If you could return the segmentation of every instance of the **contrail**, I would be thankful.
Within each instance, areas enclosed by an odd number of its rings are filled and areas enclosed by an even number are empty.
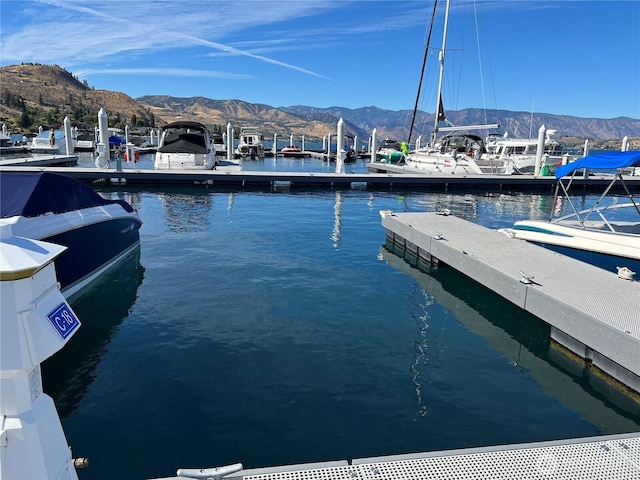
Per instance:
[[[263,56],[253,54],[247,51],[240,50],[234,47],[175,32],[166,32],[175,38],[186,39],[194,43],[202,45],[218,50],[237,55],[241,55],[261,61],[293,70],[313,76],[333,81],[334,79],[303,68],[280,61]],[[125,18],[117,17],[104,13],[89,7],[76,5],[54,0],[36,0],[40,3],[57,7],[62,9],[66,9],[107,19],[111,21],[125,23],[133,25],[139,30],[140,25]]]

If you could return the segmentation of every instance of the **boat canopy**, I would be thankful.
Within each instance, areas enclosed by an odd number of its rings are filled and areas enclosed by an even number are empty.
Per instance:
[[[606,152],[589,155],[574,162],[556,168],[555,175],[558,179],[568,175],[576,170],[584,168],[595,170],[605,170],[618,169],[635,166],[640,166],[640,151],[615,151],[611,152]]]
[[[207,129],[205,125],[197,122],[185,121],[179,121],[166,125],[161,129],[164,131],[160,146],[157,151],[161,153],[181,153],[204,154],[209,153],[209,149],[206,143],[205,137]]]
[[[0,218],[7,218],[15,216],[34,217],[49,213],[57,214],[92,207],[111,204],[120,204],[129,212],[133,211],[132,207],[122,200],[107,200],[102,197],[90,187],[68,176],[46,172],[31,173],[13,172],[3,172],[0,176]]]

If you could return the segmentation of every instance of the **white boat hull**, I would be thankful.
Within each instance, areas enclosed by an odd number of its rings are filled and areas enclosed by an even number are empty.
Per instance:
[[[156,169],[213,169],[215,165],[214,155],[208,154],[175,153],[164,153],[156,152],[154,167]]]
[[[614,256],[640,260],[640,235],[631,233],[615,232],[607,230],[587,229],[571,226],[562,225],[541,221],[529,220],[516,221],[513,228],[507,229],[507,233],[513,234],[517,238],[540,244],[545,244]]]
[[[510,161],[500,160],[477,160],[465,155],[456,155],[446,154],[430,151],[418,151],[407,154],[405,164],[408,168],[412,168],[434,174],[442,173],[447,174],[466,174],[479,175],[483,174],[510,175],[513,173],[513,165]]]

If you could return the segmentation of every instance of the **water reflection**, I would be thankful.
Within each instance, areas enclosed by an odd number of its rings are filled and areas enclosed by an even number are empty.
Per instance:
[[[425,305],[431,300],[447,309],[469,330],[483,337],[491,347],[503,354],[506,360],[518,373],[531,375],[543,388],[545,392],[594,425],[604,434],[636,431],[640,414],[640,405],[622,392],[613,390],[607,382],[579,364],[558,353],[551,345],[549,326],[536,317],[522,310],[453,269],[445,267],[433,268],[412,256],[408,256],[388,242],[380,251],[380,256],[390,266],[413,277],[424,291]],[[420,344],[423,340],[419,329],[415,344]]]
[[[158,193],[164,212],[164,216],[167,230],[174,233],[185,232],[205,232],[209,230],[210,217],[210,213],[213,207],[215,195],[211,195],[208,191],[189,190],[184,192],[179,192]]]
[[[433,297],[416,283],[411,295],[412,302],[420,311],[419,315],[412,315],[416,322],[416,338],[414,346],[414,361],[410,368],[411,379],[415,386],[417,402],[420,416],[425,416],[427,413],[427,407],[423,400],[422,389],[424,380],[420,369],[426,368],[428,360],[427,354],[428,342],[427,331],[429,327],[428,321],[430,318],[429,308],[434,302]]]
[[[81,400],[94,378],[93,373],[108,345],[117,333],[119,326],[128,315],[137,298],[138,289],[144,279],[144,268],[140,263],[140,248],[138,247],[131,255],[104,276],[95,284],[71,302],[72,307],[82,323],[81,327],[63,349],[42,364],[44,389],[55,401],[60,416],[64,418],[70,414]]]
[[[331,239],[333,242],[333,247],[338,248],[341,238],[342,216],[343,200],[341,191],[335,191],[334,216],[334,223],[331,235]]]

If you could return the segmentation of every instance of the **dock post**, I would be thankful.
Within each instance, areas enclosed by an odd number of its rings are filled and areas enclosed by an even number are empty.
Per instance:
[[[584,144],[583,153],[583,158],[587,156],[588,156],[589,152],[590,145],[589,144],[589,139],[586,139]],[[564,164],[566,164],[565,162]]]
[[[622,141],[621,151],[627,151],[629,150],[628,137],[629,136],[625,136]]]
[[[371,162],[375,162],[376,160],[377,140],[377,130],[375,127],[372,132],[371,143],[370,151],[371,157]]]
[[[80,327],[80,322],[60,291],[53,260],[67,248],[55,244],[13,236],[11,225],[3,225],[0,229],[0,290],[2,299],[0,329],[0,442],[2,446],[2,478],[18,478],[30,480],[50,478],[78,479],[74,463],[53,399],[42,391],[41,363],[63,347]]]
[[[226,139],[227,157],[227,161],[231,162],[233,151],[234,137],[231,124],[232,123],[228,122],[227,127]]]
[[[341,116],[338,122],[337,127],[336,150],[337,148],[336,157],[336,168],[335,173],[344,173],[344,161],[346,157],[346,152],[344,149],[344,122]]]
[[[129,130],[129,126],[125,124],[125,140],[126,148],[127,162],[131,162],[132,166],[135,166],[135,160],[134,145],[130,140]]]
[[[65,137],[65,143],[66,155],[71,155],[73,152],[73,148],[71,144],[72,132],[70,120],[66,115],[63,121]]]
[[[542,158],[544,151],[546,129],[545,125],[542,125],[539,130],[535,165],[534,176],[539,176],[542,164]]]
[[[96,159],[96,165],[100,168],[108,168],[110,164],[109,140],[108,125],[108,115],[102,107],[98,113],[99,143],[97,144],[98,156]]]
[[[301,137],[301,151],[305,152],[305,136],[304,133]]]
[[[275,158],[277,155],[277,133],[274,133],[273,138],[272,152]]]

